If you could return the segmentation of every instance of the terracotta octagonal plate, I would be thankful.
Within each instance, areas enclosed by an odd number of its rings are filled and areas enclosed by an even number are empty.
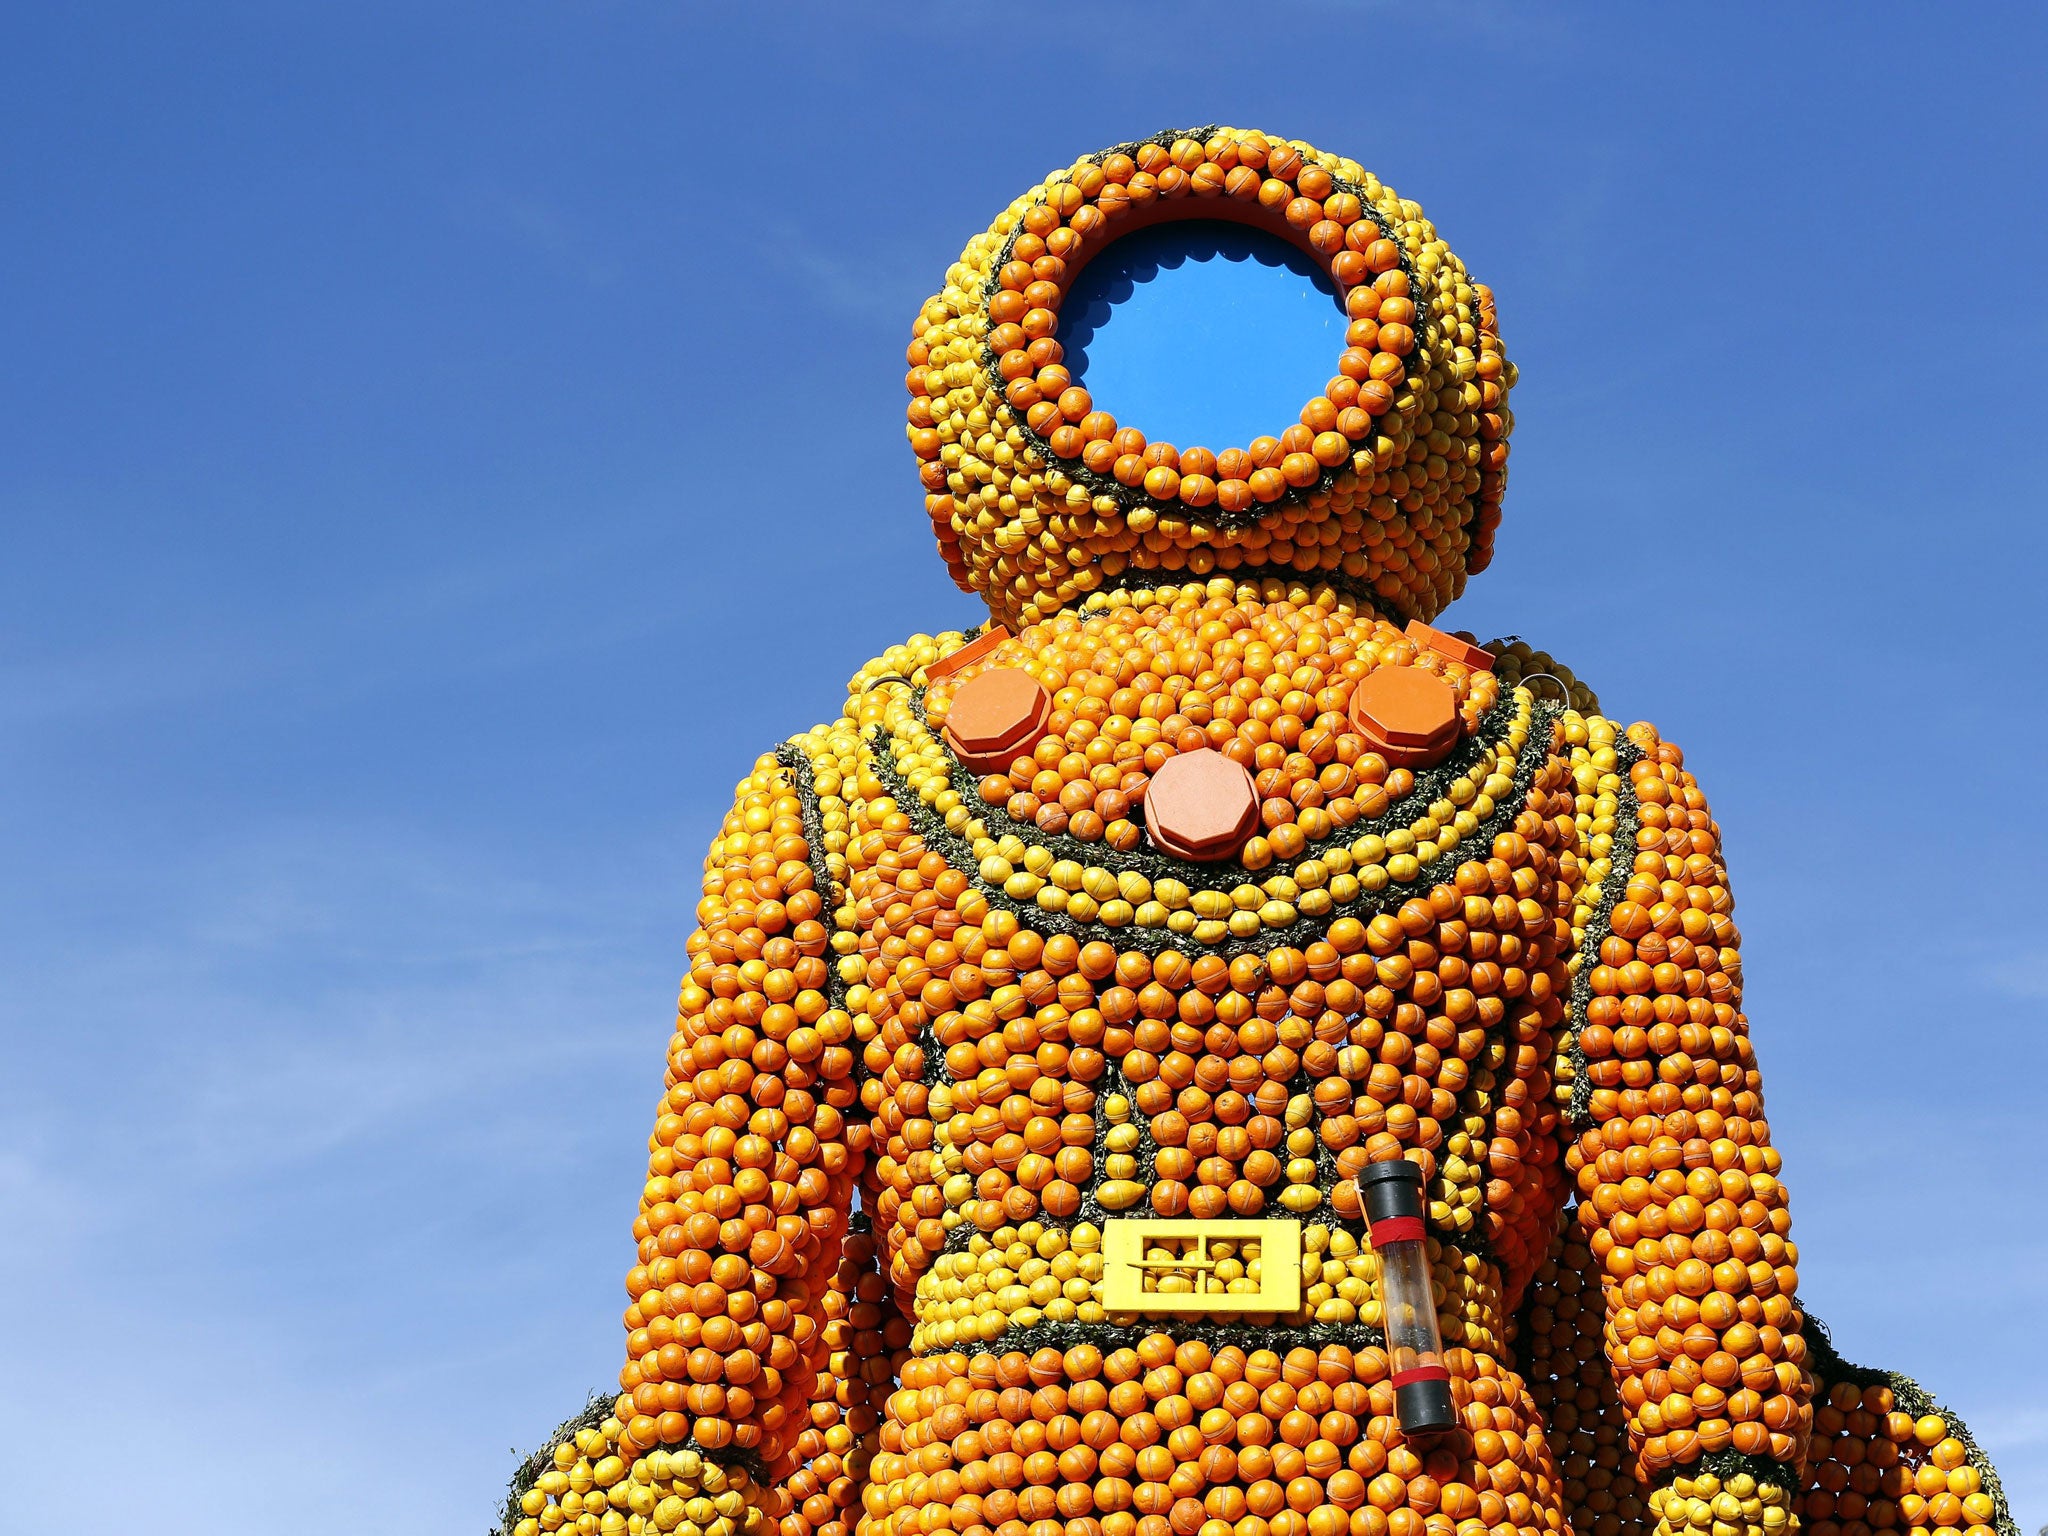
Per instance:
[[[954,696],[942,732],[961,762],[981,773],[1001,771],[1025,747],[1042,735],[1053,705],[1049,694],[1037,680],[1021,668],[1000,668],[982,673],[962,684]]]
[[[1213,861],[1231,857],[1241,849],[1258,825],[1258,800],[1253,778],[1244,767],[1211,747],[1169,758],[1152,777],[1144,798],[1147,829],[1155,845],[1172,856],[1195,861]]]
[[[1460,728],[1456,693],[1449,683],[1435,673],[1414,667],[1382,666],[1360,680],[1353,691],[1349,712],[1352,723],[1393,766],[1419,766],[1441,760],[1459,740]]]

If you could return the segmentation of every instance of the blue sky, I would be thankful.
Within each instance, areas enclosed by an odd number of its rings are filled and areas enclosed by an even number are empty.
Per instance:
[[[1851,1358],[1922,1376],[1996,1452],[2025,1529],[2048,1518],[2048,1195],[2038,1125],[2048,1058],[2048,941],[2042,927],[2041,464],[2043,21],[2034,7],[903,5],[856,25],[853,7],[357,4],[12,7],[0,33],[0,1020],[9,1091],[0,1122],[0,1530],[326,1533],[480,1530],[512,1459],[616,1369],[629,1225],[704,843],[755,752],[832,712],[848,673],[894,639],[974,618],[933,554],[900,425],[907,321],[967,236],[1051,165],[1161,125],[1251,124],[1351,153],[1418,200],[1499,299],[1521,382],[1513,477],[1497,560],[1450,617],[1552,647],[1625,719],[1649,716],[1686,747],[1726,828],[1774,1128],[1787,1156],[1807,1299]]]

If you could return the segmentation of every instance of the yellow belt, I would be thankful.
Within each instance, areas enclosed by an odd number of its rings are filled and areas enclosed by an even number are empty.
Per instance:
[[[1110,1218],[1102,1226],[1104,1269],[1102,1304],[1108,1312],[1239,1313],[1291,1313],[1301,1305],[1300,1223],[1294,1220],[1222,1220]],[[1260,1246],[1260,1276],[1255,1284],[1225,1280],[1218,1271],[1228,1256],[1216,1253],[1218,1244],[1240,1251],[1249,1242]]]

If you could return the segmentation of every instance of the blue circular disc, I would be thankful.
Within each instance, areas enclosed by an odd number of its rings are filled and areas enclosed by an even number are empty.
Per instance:
[[[1139,428],[1152,440],[1219,451],[1286,430],[1336,370],[1348,321],[1335,285],[1313,257],[1277,236],[1238,224],[1210,219],[1156,225],[1117,239],[1093,257],[1071,286],[1061,309],[1059,334],[1069,372],[1120,425]]]

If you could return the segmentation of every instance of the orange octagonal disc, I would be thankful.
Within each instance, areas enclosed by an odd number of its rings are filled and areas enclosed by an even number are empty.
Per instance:
[[[926,668],[927,685],[938,682],[989,654],[1011,635],[1005,627],[997,625]]]
[[[1459,637],[1425,624],[1419,620],[1410,620],[1405,631],[1407,637],[1421,647],[1446,659],[1463,665],[1475,672],[1492,670],[1494,657],[1492,653]]]
[[[1391,765],[1413,767],[1440,761],[1458,741],[1461,730],[1455,690],[1441,676],[1415,667],[1382,666],[1359,680],[1352,695],[1348,714],[1354,726]]]
[[[1143,800],[1147,827],[1153,845],[1171,856],[1194,861],[1213,861],[1229,858],[1239,852],[1258,824],[1258,799],[1253,778],[1245,768],[1214,748],[1204,748],[1169,758],[1152,776]]]
[[[1021,668],[998,668],[981,674],[963,683],[955,694],[942,731],[960,761],[980,774],[1003,770],[1025,746],[1035,742],[1043,732],[1053,707],[1050,695],[1038,681]]]

